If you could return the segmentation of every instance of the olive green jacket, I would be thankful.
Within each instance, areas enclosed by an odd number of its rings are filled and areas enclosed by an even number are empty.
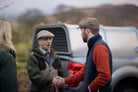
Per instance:
[[[18,84],[17,75],[17,71],[15,57],[15,52],[11,50],[7,49],[0,49],[0,92],[18,92]]]
[[[54,61],[50,67],[46,61],[45,57],[39,49],[40,48],[36,48],[34,49],[33,49],[31,54],[29,56],[27,62],[27,69],[29,77],[31,81],[30,90],[36,90],[36,92],[37,92],[37,89],[40,92],[48,92],[45,90],[50,90],[49,88],[53,85],[52,84],[53,77],[58,76],[64,77],[63,76],[63,72],[61,67],[61,63],[59,58],[58,55],[57,56],[53,49],[50,49],[50,54],[52,57]],[[47,73],[47,72],[56,70],[57,72],[57,74],[51,77],[50,73]],[[46,91],[42,90],[42,89],[46,88],[46,87],[48,88],[44,90]],[[58,91],[51,91],[53,92],[57,92]],[[54,70],[49,70],[52,69]],[[41,73],[44,72],[46,73]],[[50,91],[48,91],[50,92],[52,92]]]

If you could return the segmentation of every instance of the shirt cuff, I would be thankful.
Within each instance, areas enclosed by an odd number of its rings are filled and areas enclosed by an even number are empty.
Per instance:
[[[89,89],[89,85],[88,88],[89,92],[91,92],[90,87]]]

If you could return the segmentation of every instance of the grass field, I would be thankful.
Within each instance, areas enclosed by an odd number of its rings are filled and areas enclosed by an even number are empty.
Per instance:
[[[17,74],[19,85],[19,92],[28,92],[29,84],[29,80],[26,68],[26,62],[17,62]]]

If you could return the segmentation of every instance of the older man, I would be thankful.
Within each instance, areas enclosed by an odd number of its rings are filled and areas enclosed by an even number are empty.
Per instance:
[[[99,33],[99,23],[97,19],[95,18],[85,18],[79,23],[79,27],[80,27],[82,32],[81,35],[84,42],[87,42],[88,46],[88,50],[86,62],[81,70],[77,73],[73,75],[63,79],[63,78],[57,76],[55,79],[54,84],[55,85],[58,87],[60,87],[65,84],[76,83],[77,83],[84,80],[84,91],[82,92],[111,92],[111,88],[112,70],[112,57],[111,52],[108,46],[102,39],[102,38]]]
[[[41,31],[37,34],[37,38],[39,46],[38,48],[34,48],[32,51],[32,52],[29,56],[27,62],[27,69],[29,77],[31,81],[30,87],[29,91],[32,92],[59,92],[59,90],[52,85],[53,78],[56,76],[62,76],[63,78],[63,73],[61,67],[61,63],[59,58],[51,47],[54,35],[54,34],[50,32],[47,30],[43,30]]]

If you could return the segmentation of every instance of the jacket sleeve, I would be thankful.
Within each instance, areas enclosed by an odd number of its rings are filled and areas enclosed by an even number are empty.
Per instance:
[[[38,64],[38,63],[35,57],[31,54],[32,55],[29,55],[27,62],[27,71],[30,79],[32,83],[33,83],[38,86],[43,86],[48,85],[52,83],[52,78],[51,78],[47,76],[42,75],[40,74],[40,70]]]
[[[68,77],[64,78],[66,84],[76,83],[80,83],[79,82],[84,80],[85,75],[85,71],[86,63],[85,63],[80,71]]]

